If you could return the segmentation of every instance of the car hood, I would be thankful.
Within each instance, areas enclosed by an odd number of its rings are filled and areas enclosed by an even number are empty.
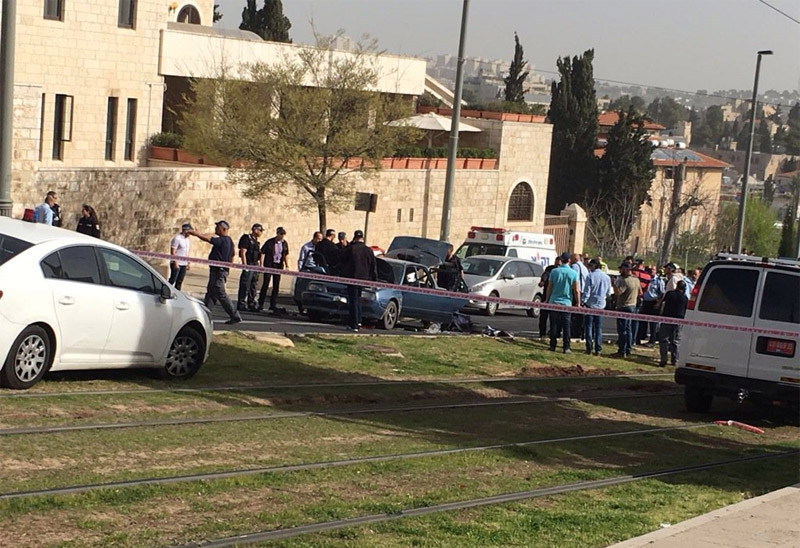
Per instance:
[[[393,239],[386,252],[385,256],[392,258],[414,262],[428,266],[435,266],[440,264],[445,261],[450,244],[442,241],[425,238],[409,236],[398,236]]]
[[[495,281],[495,277],[491,277],[483,276],[476,275],[464,274],[464,280],[467,286],[471,288],[480,283],[492,281]]]

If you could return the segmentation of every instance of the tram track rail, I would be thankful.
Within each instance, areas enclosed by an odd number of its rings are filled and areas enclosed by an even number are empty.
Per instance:
[[[673,397],[682,395],[681,391],[658,394],[652,393],[645,394],[589,396],[581,398],[567,397],[510,398],[498,401],[482,401],[418,406],[345,409],[334,411],[292,411],[276,412],[254,415],[204,417],[164,419],[145,421],[135,421],[104,423],[90,423],[64,424],[48,426],[0,428],[0,436],[48,434],[95,430],[105,430],[221,423],[272,420],[312,417],[327,418],[376,414],[402,413],[437,410],[551,403],[637,399],[659,397]]]
[[[472,453],[580,441],[615,438],[629,436],[655,434],[712,427],[714,423],[694,423],[686,425],[651,428],[543,439],[527,441],[409,452],[324,461],[250,468],[163,477],[153,477],[131,480],[60,487],[44,489],[6,492],[0,493],[0,501],[27,498],[39,496],[52,496],[78,494],[103,489],[117,489],[161,485],[167,485],[197,481],[210,481],[272,473],[283,473],[350,466],[354,465]]]
[[[581,482],[564,484],[548,487],[451,502],[429,506],[407,508],[399,511],[374,514],[273,530],[259,531],[180,545],[175,545],[170,548],[222,548],[254,543],[286,539],[309,534],[326,532],[335,530],[439,513],[491,506],[499,504],[524,501],[546,496],[610,487],[645,480],[704,471],[742,463],[800,455],[800,449],[780,452],[765,453],[695,465],[684,466]]]
[[[633,379],[667,377],[671,378],[673,373],[647,373],[643,374],[549,376],[493,377],[480,378],[474,377],[461,379],[455,378],[407,379],[396,380],[358,381],[330,383],[259,384],[255,385],[214,385],[206,387],[176,388],[149,388],[63,391],[59,392],[31,392],[11,391],[0,393],[0,399],[28,399],[56,397],[116,395],[163,393],[187,394],[209,392],[239,392],[277,390],[292,390],[384,386],[400,386],[428,384],[461,384],[502,383],[571,380]]]

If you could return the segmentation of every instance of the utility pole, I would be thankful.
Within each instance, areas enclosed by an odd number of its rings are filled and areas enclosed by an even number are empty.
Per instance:
[[[469,4],[469,0],[463,0],[462,14],[457,63],[456,80],[454,94],[454,100],[449,140],[448,155],[441,226],[440,235],[440,241],[449,242],[452,201],[454,188],[455,168],[457,153],[460,115],[463,86],[463,72],[465,43]]]
[[[773,55],[772,50],[762,50],[757,53],[757,60],[754,83],[751,111],[749,136],[748,145],[746,152],[743,178],[739,208],[737,227],[734,245],[734,253],[741,254],[744,229],[746,204],[748,192],[748,181],[751,162],[757,105],[759,75],[762,55]]]
[[[15,49],[16,0],[2,0],[2,25],[0,29],[0,216],[11,216],[12,203],[11,198],[11,167],[13,136],[14,67]]]

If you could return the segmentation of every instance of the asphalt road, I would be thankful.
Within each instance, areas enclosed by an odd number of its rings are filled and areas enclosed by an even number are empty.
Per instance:
[[[289,295],[279,297],[279,306],[287,311],[279,316],[268,312],[257,313],[247,312],[241,313],[243,319],[241,323],[231,326],[224,323],[228,318],[220,306],[213,307],[214,330],[241,330],[295,334],[330,333],[345,333],[350,332],[341,320],[332,319],[323,323],[310,321],[305,315],[300,315]],[[538,319],[528,317],[525,310],[512,310],[504,311],[500,309],[495,317],[488,317],[480,311],[470,311],[468,314],[473,323],[473,333],[482,332],[485,327],[490,326],[495,329],[508,331],[517,336],[532,337],[538,335]],[[391,331],[374,328],[364,327],[360,332],[386,335],[402,335],[427,334],[423,328],[421,322],[413,321],[402,321]]]

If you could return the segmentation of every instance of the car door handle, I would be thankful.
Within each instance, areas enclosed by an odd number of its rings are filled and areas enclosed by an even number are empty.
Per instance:
[[[60,304],[65,305],[73,305],[75,302],[74,298],[69,296],[62,296],[58,301]]]
[[[128,310],[129,308],[129,304],[125,302],[117,302],[115,305],[116,309],[121,310]]]

